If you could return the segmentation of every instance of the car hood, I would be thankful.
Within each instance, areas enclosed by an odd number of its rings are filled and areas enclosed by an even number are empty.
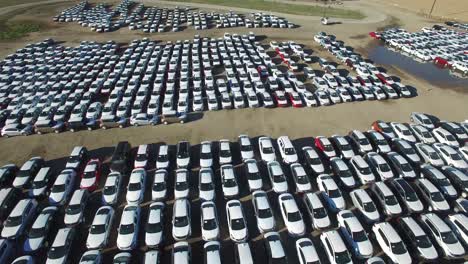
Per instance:
[[[33,239],[29,238],[25,241],[24,246],[24,251],[28,252],[32,252],[38,250],[41,246],[42,248],[43,241],[44,243],[44,239],[43,237],[41,238],[35,238]]]
[[[169,162],[156,162],[156,168],[158,169],[163,168],[167,168],[169,164]]]
[[[65,195],[65,192],[60,192],[62,193],[51,193],[49,197],[49,201],[53,204],[58,203],[62,203]]]
[[[190,160],[187,158],[181,159],[177,158],[177,163],[178,167],[187,167],[189,163]]]
[[[152,191],[152,199],[155,200],[159,200],[163,199],[166,195],[167,191],[165,189],[164,191],[160,191],[156,192],[157,191]]]
[[[77,224],[79,221],[82,214],[78,213],[80,214],[72,214],[74,215],[65,214],[64,219],[65,226],[66,225],[70,225]]]
[[[453,256],[460,257],[464,255],[465,253],[464,247],[462,246],[460,242],[455,243],[457,244],[451,244],[447,246],[446,244],[445,249],[445,250]]]
[[[132,234],[122,235],[123,234],[118,234],[117,241],[117,245],[119,249],[127,249],[131,247],[133,242],[134,236],[133,232]]]
[[[174,195],[176,198],[177,199],[184,198],[188,197],[189,193],[189,189],[185,189],[187,190],[182,190],[180,191],[174,190]]]
[[[20,224],[19,226],[9,227],[5,227],[2,229],[1,236],[4,238],[12,238],[16,236],[20,228]]]
[[[288,186],[286,182],[275,183],[274,181],[273,185],[273,189],[276,193],[280,193],[287,192],[288,190]]]
[[[15,177],[15,178],[12,184],[13,187],[18,188],[23,186],[28,182],[30,177]]]
[[[110,204],[114,203],[116,201],[117,195],[115,194],[111,194],[113,195],[103,195],[103,199],[105,203]]]
[[[48,263],[46,264],[62,264],[66,263],[66,257],[61,257],[63,258],[55,259],[50,259],[48,258],[46,262]]]
[[[139,201],[141,194],[141,190],[137,191],[127,191],[126,198],[127,202],[132,203],[137,203]]]
[[[209,201],[214,200],[215,196],[215,191],[213,190],[211,191],[200,191],[199,196],[202,200]]]
[[[426,259],[431,260],[437,259],[438,258],[438,254],[436,250],[432,245],[431,247],[427,248],[418,248],[418,250],[422,256]]]
[[[362,256],[368,256],[368,257],[372,256],[373,252],[373,247],[369,240],[365,241],[356,243],[359,250],[359,254]]]
[[[173,227],[172,232],[174,237],[178,239],[186,239],[190,234],[190,226],[188,225],[184,227]]]
[[[105,238],[105,233],[101,233],[103,234],[89,234],[88,237],[86,244],[87,242],[87,247],[90,249],[99,248],[103,245]]]
[[[239,190],[237,186],[235,187],[224,187],[223,185],[223,192],[225,196],[234,196],[238,194],[239,192]]]
[[[66,164],[66,168],[74,169],[76,170],[79,166],[79,162],[67,162]]]
[[[271,218],[266,218],[260,219],[262,218],[257,218],[257,223],[259,228],[264,231],[269,231],[273,230],[275,226],[275,222],[273,217],[269,217]]]
[[[275,154],[263,154],[263,159],[267,162],[274,161],[276,157],[276,155]]]
[[[262,179],[258,179],[256,180],[248,180],[248,183],[251,190],[258,190],[262,188],[263,184],[263,183]]]
[[[329,227],[331,223],[329,217],[324,217],[322,218],[315,218],[313,219],[313,223],[316,228],[321,229]]]
[[[298,222],[288,223],[287,226],[288,232],[292,233],[290,234],[301,235],[305,233],[305,226],[303,221],[296,221]]]
[[[96,179],[95,178],[91,178],[87,179],[88,178],[82,178],[80,184],[81,188],[87,188],[91,187],[94,184]]]
[[[211,159],[200,159],[200,166],[203,167],[211,167],[213,163],[213,160]]]
[[[246,159],[250,159],[254,158],[254,154],[253,151],[243,151],[245,152],[241,152],[241,155],[244,160]]]
[[[241,230],[231,230],[230,233],[231,238],[235,241],[244,241],[246,239],[247,235],[247,229],[245,228]]]
[[[162,239],[162,232],[157,232],[159,233],[150,233],[152,234],[146,233],[145,238],[145,242],[147,246],[155,246],[159,245]]]

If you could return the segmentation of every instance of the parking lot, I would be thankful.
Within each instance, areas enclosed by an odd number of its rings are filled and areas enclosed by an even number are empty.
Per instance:
[[[230,148],[232,155],[232,160],[239,190],[239,194],[226,200],[223,196],[223,184],[220,174],[220,157],[218,144],[214,141],[212,149],[213,157],[214,181],[216,197],[215,202],[217,209],[220,232],[219,238],[222,247],[221,256],[227,259],[233,259],[234,249],[234,242],[230,240],[228,228],[226,220],[225,205],[228,200],[235,198],[241,200],[248,231],[248,237],[255,262],[261,262],[268,258],[264,246],[264,239],[256,225],[254,209],[252,205],[252,198],[239,144],[235,142],[230,142]],[[300,163],[305,168],[308,178],[312,184],[310,191],[319,193],[323,191],[316,180],[318,176],[315,171],[306,161],[302,148],[306,146],[314,146],[327,173],[333,174],[346,202],[346,208],[352,210],[368,233],[373,245],[373,256],[382,256],[381,251],[371,229],[372,225],[366,224],[364,216],[354,207],[349,195],[349,191],[343,184],[335,170],[331,167],[327,152],[322,152],[316,140],[320,137],[296,139],[292,141],[300,159]],[[90,149],[88,158],[99,158],[103,163],[99,187],[91,195],[85,209],[85,222],[76,227],[80,231],[75,238],[71,253],[72,262],[77,262],[86,249],[84,243],[95,212],[102,204],[102,190],[106,177],[109,173],[109,163],[114,147],[110,146],[102,149]],[[200,169],[201,144],[194,144],[190,150],[189,200],[191,205],[191,220],[192,234],[188,240],[192,250],[192,260],[203,258],[203,242],[201,238],[200,217],[200,208],[198,173]],[[254,152],[254,157],[257,161],[263,183],[262,189],[267,192],[269,201],[276,224],[276,229],[281,235],[281,239],[290,263],[297,263],[295,245],[290,241],[295,239],[289,235],[281,214],[278,198],[279,193],[274,191],[267,168],[266,163],[262,162],[261,150],[258,137],[253,137],[251,141]],[[176,145],[171,145],[169,153],[170,160],[169,177],[167,183],[168,195],[165,200],[163,241],[158,248],[161,250],[163,263],[169,262],[172,256],[171,249],[175,241],[171,234],[172,206],[174,202],[174,172],[177,164],[176,157],[177,152]],[[326,200],[322,200],[327,209],[332,225],[324,230],[320,231],[314,229],[303,200],[304,194],[296,191],[298,187],[287,164],[282,163],[282,168],[286,178],[289,192],[293,194],[302,214],[306,228],[305,237],[311,238],[318,252],[323,252],[319,237],[322,231],[339,228],[335,213]],[[125,204],[125,187],[129,179],[128,174],[122,176],[122,188],[119,194],[119,200],[115,207],[116,211],[112,228],[109,245],[102,251],[105,262],[111,261],[114,255],[119,252],[115,244],[117,233],[117,228],[122,210]],[[132,252],[134,264],[140,262],[144,253],[148,250],[144,242],[144,224],[147,218],[148,207],[151,202],[151,196],[152,188],[151,184],[145,184],[145,197],[140,204],[143,210],[140,216],[139,242],[136,248]],[[155,170],[157,151],[165,143],[161,142],[150,144],[146,183],[152,182]],[[63,158],[46,161],[45,166],[50,166],[55,176],[64,168],[67,158]],[[437,212],[442,218],[457,209],[454,198],[445,198],[452,203],[450,210]],[[380,221],[386,221],[392,223],[395,227],[398,214],[394,216],[382,217]],[[275,143],[276,159],[281,161],[285,156],[281,154],[280,146]],[[64,226],[62,218],[64,213],[64,206],[57,217],[57,227]],[[398,200],[404,210],[402,215],[411,215],[416,217],[419,213],[409,213],[402,200]],[[362,188],[370,191],[374,183],[370,182],[353,188]],[[333,145],[337,154],[350,165],[337,145]],[[377,197],[371,196],[377,206],[380,213],[384,215],[384,209],[377,201]],[[417,174],[423,173],[419,165],[413,164],[413,168]],[[389,143],[394,151],[405,155],[398,150],[392,141],[388,138]],[[463,137],[468,131],[456,134],[456,138],[463,141]],[[405,136],[394,130],[394,136],[401,138],[410,139]],[[417,190],[416,179],[406,179]],[[39,209],[47,205],[47,199],[41,199]],[[131,161],[135,159],[137,146],[133,147]],[[46,258],[46,251],[42,250],[39,255],[41,260]],[[321,261],[327,263],[326,254],[319,254]],[[359,156],[357,146],[353,142],[353,152]],[[361,181],[355,170],[353,176],[356,181]],[[448,127],[443,123],[436,123],[438,127]],[[419,141],[419,137],[413,131],[412,135]],[[381,153],[389,163],[388,155]],[[428,212],[427,201],[425,200],[425,211]],[[363,261],[353,257],[358,264]],[[467,191],[460,190],[457,196]],[[417,195],[423,200],[420,190]],[[21,245],[24,238],[16,242]],[[373,129],[383,129],[380,125]],[[414,251],[410,251],[416,260]],[[372,144],[374,151],[377,145]],[[369,139],[371,134],[366,134]],[[442,139],[436,137],[442,143]],[[397,173],[394,167],[393,173]],[[381,178],[377,176],[376,181]],[[51,235],[49,239],[55,237]],[[83,167],[78,170],[82,171]]]

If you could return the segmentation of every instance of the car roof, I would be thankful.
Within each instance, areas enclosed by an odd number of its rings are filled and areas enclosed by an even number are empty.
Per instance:
[[[52,247],[57,247],[64,246],[68,236],[73,229],[70,227],[67,227],[59,229],[54,240]]]
[[[360,167],[360,168],[364,168],[368,167],[368,165],[366,161],[361,157],[363,156],[357,155],[355,156],[353,156],[352,159],[353,163]]]
[[[272,258],[277,259],[275,258],[280,258],[285,257],[286,253],[285,255],[284,249],[281,243],[281,239],[278,233],[276,232],[270,232],[263,235],[269,245]]]
[[[202,206],[202,215],[203,215],[205,219],[214,219],[216,216],[216,209],[214,203],[210,202],[206,203],[203,203]]]
[[[383,182],[376,182],[374,183],[375,185],[384,195],[385,196],[393,195],[393,194],[389,187]]]
[[[174,204],[175,213],[174,216],[185,216],[187,213],[188,208],[187,204],[187,200],[185,199],[177,199]]]
[[[382,223],[374,224],[379,227],[379,228],[384,234],[387,239],[390,243],[396,243],[401,241],[401,238],[391,224],[387,222],[380,222]]]
[[[405,217],[401,218],[401,221],[405,223],[411,230],[412,232],[416,237],[421,236],[426,234],[416,221],[412,217],[408,216],[409,217]]]
[[[428,220],[437,228],[439,232],[444,232],[451,231],[451,230],[447,224],[437,215],[433,213],[427,213],[420,216],[423,218],[424,220],[424,218]]]
[[[144,144],[145,145],[139,145],[138,149],[137,154],[146,154],[148,149],[148,145]]]
[[[236,244],[236,248],[238,253],[240,262],[243,263],[244,260],[247,264],[248,263],[247,260],[252,260],[252,253],[249,245],[246,241],[245,243],[240,243]]]
[[[439,192],[439,191],[435,185],[427,179],[423,178],[422,178],[418,179],[418,180],[430,193]]]
[[[72,151],[70,155],[71,156],[75,156],[79,155],[83,148],[84,150],[84,147],[82,146],[75,146]]]
[[[83,196],[84,196],[87,191],[84,189],[77,189],[73,194],[69,203],[70,205],[73,204],[80,204],[82,201]]]
[[[330,230],[332,231],[328,231],[321,233],[330,241],[330,245],[332,246],[334,251],[337,252],[347,251],[347,249],[341,237],[337,231],[335,230]]]
[[[94,220],[93,219],[93,224],[97,224],[98,225],[106,223],[107,216],[110,211],[111,213],[112,208],[109,206],[101,206],[97,211]]]

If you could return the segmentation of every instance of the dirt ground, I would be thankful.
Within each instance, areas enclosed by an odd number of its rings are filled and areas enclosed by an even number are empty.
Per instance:
[[[0,163],[13,162],[20,164],[33,155],[41,155],[48,159],[62,157],[68,154],[74,145],[84,145],[91,149],[112,145],[121,140],[129,140],[133,145],[164,141],[172,144],[184,138],[195,144],[203,140],[214,140],[222,138],[233,139],[243,132],[251,136],[266,135],[274,136],[288,135],[294,138],[300,138],[321,135],[343,134],[352,129],[367,129],[371,123],[377,119],[392,121],[408,121],[409,114],[414,111],[427,112],[448,120],[464,120],[468,118],[468,112],[466,87],[438,87],[393,68],[388,68],[389,73],[401,77],[403,83],[417,87],[418,96],[411,99],[403,99],[386,102],[371,102],[349,103],[327,107],[294,109],[249,109],[229,111],[205,112],[194,121],[183,125],[177,125],[104,130],[42,135],[4,139],[0,139]],[[227,31],[241,34],[252,31],[259,35],[267,37],[266,42],[273,40],[281,41],[294,40],[312,49],[315,56],[329,56],[313,40],[313,35],[319,31],[326,31],[335,35],[364,54],[372,40],[367,36],[368,32],[398,20],[406,29],[415,30],[433,23],[425,18],[409,14],[405,10],[382,5],[374,0],[345,3],[353,8],[360,7],[366,14],[376,10],[381,10],[363,21],[353,21],[331,26],[323,26],[318,23],[319,18],[288,15],[283,16],[302,26],[293,30],[236,28],[230,29],[212,29],[198,32],[191,28],[178,33],[165,33],[145,34],[123,29],[107,34],[97,34],[74,23],[58,24],[51,22],[51,17],[71,4],[69,3],[56,3],[39,5],[18,11],[13,19],[35,18],[51,25],[45,32],[35,33],[17,41],[0,43],[0,58],[29,43],[39,41],[48,37],[61,41],[65,41],[64,45],[76,45],[82,40],[106,41],[110,39],[120,42],[125,42],[144,37],[157,40],[191,39],[194,34],[211,37],[220,36]],[[215,7],[226,10],[231,8]],[[311,67],[318,69],[318,64]]]

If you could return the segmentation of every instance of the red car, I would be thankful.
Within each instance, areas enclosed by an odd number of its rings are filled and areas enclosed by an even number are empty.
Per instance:
[[[303,107],[302,99],[301,98],[297,92],[290,92],[292,93],[288,93],[290,101],[292,102],[292,106],[298,108]]]
[[[282,91],[275,91],[273,94],[274,97],[277,103],[277,106],[280,107],[286,107],[288,106],[288,102],[286,96],[285,98],[285,93]]]
[[[379,78],[380,81],[385,84],[390,85],[394,84],[395,83],[393,79],[391,77],[384,73],[380,73],[376,74],[376,77]]]
[[[86,189],[91,192],[92,192],[97,189],[99,182],[101,171],[101,161],[98,159],[92,159],[88,161],[88,162],[81,177],[81,181],[80,186],[81,189]]]
[[[321,151],[329,158],[337,157],[336,156],[336,152],[333,146],[328,138],[323,136],[319,136],[315,138],[315,145],[317,149]]]

